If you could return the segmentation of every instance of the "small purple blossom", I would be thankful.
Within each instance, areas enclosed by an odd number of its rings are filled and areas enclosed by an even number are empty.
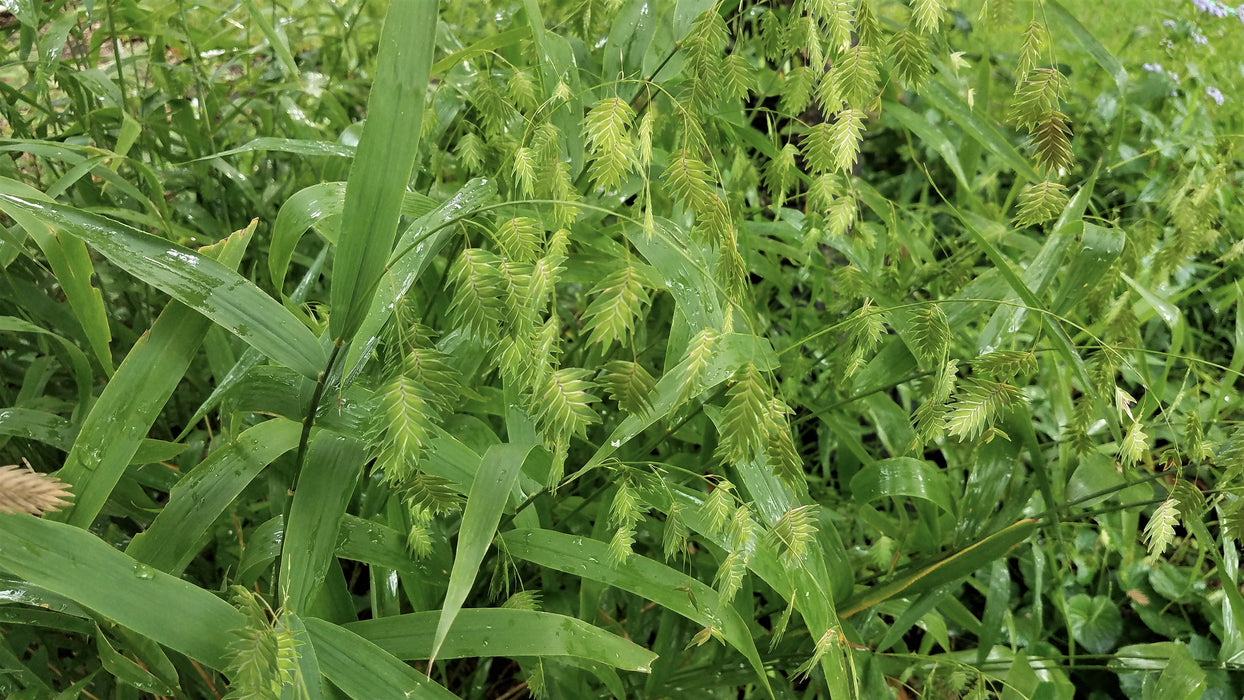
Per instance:
[[[1179,84],[1180,82],[1179,75],[1173,71],[1169,71],[1167,74],[1174,83]]]
[[[1144,71],[1155,73],[1161,73],[1165,71],[1160,64],[1154,63],[1144,63],[1142,67]]]
[[[1195,30],[1191,30],[1190,33],[1191,38],[1199,45],[1203,45],[1207,44],[1207,38]]]
[[[1210,86],[1211,87],[1206,87],[1205,92],[1207,96],[1213,100],[1219,106],[1223,105],[1225,97],[1216,87]]]
[[[1168,29],[1172,30],[1176,29],[1177,25],[1175,21],[1170,19],[1163,21],[1163,26]]]
[[[1229,13],[1228,8],[1214,0],[1193,0],[1194,6],[1199,10],[1210,14],[1219,18],[1226,17]]]

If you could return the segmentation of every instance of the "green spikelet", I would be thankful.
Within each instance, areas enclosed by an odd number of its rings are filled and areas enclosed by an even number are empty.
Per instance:
[[[1058,183],[1049,180],[1029,185],[1021,193],[1019,199],[1019,209],[1014,220],[1015,225],[1019,227],[1033,226],[1054,219],[1066,206],[1069,199],[1064,186]]]
[[[799,66],[787,73],[782,89],[782,96],[779,106],[782,113],[789,117],[797,117],[803,113],[811,102],[816,84],[818,74],[804,66]]]
[[[704,328],[693,338],[688,348],[686,368],[680,381],[680,400],[685,400],[699,393],[702,389],[704,376],[713,355],[713,349],[719,337],[716,331],[710,328]]]
[[[790,411],[789,407],[777,397],[770,400],[766,420],[767,443],[766,448],[770,465],[776,476],[793,489],[799,490],[807,482],[802,459],[795,444],[787,417]]]
[[[930,34],[937,33],[946,9],[942,0],[912,0],[912,23],[920,33]]]
[[[871,6],[870,0],[860,0],[855,12],[855,30],[859,44],[880,49],[882,36],[879,21]]]
[[[537,322],[538,303],[531,293],[533,264],[510,260],[502,260],[497,271],[502,280],[503,304],[502,329],[511,332],[528,329]]]
[[[1201,421],[1197,413],[1189,411],[1185,424],[1185,450],[1190,460],[1197,461],[1205,461],[1213,458],[1213,452],[1204,436]]]
[[[824,213],[828,213],[839,197],[840,191],[835,175],[823,174],[814,178],[809,187],[807,194],[808,205],[810,209]]]
[[[472,105],[474,106],[486,136],[500,135],[509,121],[516,115],[515,111],[507,97],[499,88],[493,76],[490,71],[485,70],[479,73],[470,93]]]
[[[648,301],[648,295],[640,277],[638,269],[627,264],[600,282],[593,291],[595,298],[584,313],[584,332],[590,333],[589,343],[602,345],[606,352],[614,342],[626,342],[634,328],[635,321]]]
[[[716,574],[714,584],[723,602],[730,602],[741,588],[753,548],[754,524],[750,516],[750,511],[746,505],[740,505],[731,515],[727,537],[729,548],[726,556],[721,563]]]
[[[829,207],[827,214],[827,233],[832,237],[843,237],[852,232],[859,213],[859,206],[855,196],[845,195],[835,199]],[[866,246],[870,245],[868,236],[861,236],[860,241]]]
[[[656,106],[651,104],[641,119],[637,132],[637,148],[636,152],[639,165],[645,175],[652,161],[653,138],[656,127],[656,120],[658,112]]]
[[[916,444],[911,447],[918,450],[924,445],[943,436],[945,432],[949,410],[947,404],[953,392],[957,375],[957,360],[949,360],[942,365],[939,372],[933,378],[929,395],[920,405],[913,414]]]
[[[484,143],[472,132],[467,132],[458,141],[455,148],[455,154],[467,173],[472,174],[480,172],[484,164]]]
[[[884,314],[873,307],[870,299],[866,299],[863,305],[856,313],[846,328],[851,348],[847,358],[845,374],[851,376],[864,367],[870,354],[876,349],[885,330]]]
[[[972,379],[958,394],[948,420],[948,431],[950,435],[965,439],[975,439],[987,427],[991,426],[1004,410],[1023,401],[1023,395],[1019,388],[1003,382],[995,382],[983,379]]]
[[[430,443],[437,410],[434,397],[428,389],[404,372],[398,372],[376,390],[371,412],[373,427],[369,441],[376,464],[390,483],[401,484],[414,475],[419,457]]]
[[[755,82],[754,69],[742,55],[735,53],[731,53],[725,58],[722,68],[722,83],[720,89],[725,100],[733,101],[745,98],[752,90]]]
[[[1234,538],[1237,544],[1244,541],[1244,498],[1237,497],[1234,501],[1224,506],[1223,520],[1221,525],[1225,535]]]
[[[910,312],[909,319],[913,344],[912,349],[922,364],[938,366],[944,361],[950,345],[951,335],[948,319],[938,304],[929,304]]]
[[[714,534],[723,534],[725,526],[734,509],[733,484],[724,478],[719,478],[713,490],[703,502],[699,509],[699,514],[707,524],[710,532]]]
[[[549,197],[555,200],[554,211],[555,218],[560,226],[569,226],[576,221],[581,210],[577,205],[581,197],[570,176],[568,164],[559,160],[551,166],[546,174],[549,184]]]
[[[1075,162],[1070,139],[1071,131],[1066,115],[1056,110],[1052,110],[1032,127],[1032,149],[1037,161],[1038,167],[1050,173],[1058,174],[1070,167]]]
[[[1043,119],[1044,115],[1059,108],[1062,94],[1067,90],[1067,79],[1057,68],[1039,68],[1026,73],[1018,83],[1015,92],[1009,114],[1009,119],[1019,127],[1031,128]]]
[[[617,97],[601,100],[590,110],[584,121],[584,134],[591,163],[590,176],[598,188],[608,191],[618,187],[624,178],[633,168],[637,160],[634,141],[631,134],[631,126],[636,114],[627,102]]]
[[[786,143],[775,158],[771,159],[765,169],[764,182],[775,207],[781,207],[797,180],[798,169],[797,164],[798,149],[794,144]]]
[[[529,217],[514,217],[501,221],[491,233],[491,237],[497,244],[503,255],[510,260],[524,262],[530,262],[535,260],[541,247],[543,235],[543,228],[538,221]]]
[[[616,401],[621,409],[629,414],[644,415],[651,407],[649,397],[656,384],[655,379],[640,363],[622,360],[615,360],[605,364],[597,378],[598,384],[603,387],[611,398]]]
[[[452,266],[449,275],[454,291],[451,308],[456,323],[482,339],[493,339],[505,320],[505,307],[506,283],[499,273],[501,260],[494,254],[479,248],[466,248]]]
[[[803,505],[788,510],[769,530],[766,536],[767,543],[778,552],[786,566],[791,567],[795,566],[805,558],[814,539],[818,528],[816,524],[818,505]]]
[[[974,372],[986,374],[1001,381],[1009,381],[1018,376],[1025,376],[1034,373],[1037,368],[1035,351],[997,351],[980,356],[971,361]]]
[[[1143,534],[1150,556],[1160,556],[1173,541],[1175,536],[1174,526],[1178,524],[1180,501],[1173,497],[1169,497],[1158,506],[1150,517]]]
[[[403,499],[409,508],[417,508],[433,515],[444,515],[461,509],[464,499],[452,486],[451,482],[438,476],[421,472],[408,481],[404,490]]]
[[[548,374],[533,398],[532,410],[537,414],[541,429],[547,437],[583,435],[588,425],[600,420],[590,405],[600,400],[590,393],[593,387],[589,379],[591,372],[580,368],[564,368]]]
[[[889,44],[892,74],[909,90],[918,90],[924,86],[932,69],[927,42],[919,33],[908,27],[893,34]]]
[[[677,501],[671,501],[665,522],[662,541],[664,557],[668,560],[685,552],[689,530],[682,513],[682,507]]]
[[[719,90],[725,67],[722,55],[728,39],[728,33],[724,19],[714,5],[699,15],[683,42],[685,57],[684,73],[687,77],[688,104],[692,110],[700,110],[717,102],[720,97]]]
[[[778,647],[789,625],[794,608],[796,597],[793,591],[788,598],[788,604],[776,622],[772,624],[771,633],[771,638],[768,651],[772,652]]]
[[[1149,449],[1149,436],[1144,432],[1140,420],[1135,420],[1119,445],[1119,458],[1125,465],[1133,466],[1144,459]]]
[[[1022,78],[1030,73],[1038,63],[1045,48],[1048,44],[1048,36],[1043,25],[1034,19],[1026,27],[1015,74]]]
[[[542,593],[537,590],[525,590],[514,593],[499,606],[504,609],[535,611],[541,610],[542,600]]]
[[[728,392],[729,400],[723,412],[717,456],[723,463],[730,464],[746,462],[755,458],[765,446],[767,437],[765,428],[769,407],[769,394],[757,369],[753,363],[748,363],[735,374],[734,384]]]
[[[670,161],[663,175],[664,180],[679,200],[691,210],[696,211],[703,209],[715,195],[711,182],[707,166],[685,148],[670,155]]]
[[[229,648],[229,666],[226,672],[230,680],[227,700],[278,700],[287,687],[291,698],[307,697],[307,691],[299,670],[296,639],[282,616],[271,610],[262,598],[240,586],[231,588],[233,605],[243,614],[245,622],[234,633],[234,639]]]
[[[866,44],[857,44],[842,55],[829,74],[834,99],[838,104],[826,107],[827,112],[837,111],[844,104],[848,107],[858,110],[866,109],[877,99],[880,76],[878,71],[876,50]]]
[[[507,86],[508,95],[512,104],[525,114],[530,114],[536,111],[538,105],[536,97],[536,85],[529,72],[524,70],[516,70],[511,73]]]
[[[850,47],[852,26],[849,3],[842,0],[807,0],[806,7],[809,15],[814,22],[823,28],[823,34],[832,52],[841,52]]]
[[[784,29],[782,20],[773,9],[769,9],[760,16],[760,42],[762,55],[770,64],[777,64],[782,58],[784,53],[783,40]]]
[[[635,527],[643,518],[648,508],[642,504],[638,491],[630,478],[624,477],[619,480],[617,489],[610,507],[609,526],[617,528],[609,546],[612,561],[615,566],[623,564],[632,552],[632,547],[635,537]]]
[[[520,195],[526,198],[533,197],[536,191],[536,185],[537,177],[535,156],[530,148],[520,145],[513,154],[513,170],[516,187]]]

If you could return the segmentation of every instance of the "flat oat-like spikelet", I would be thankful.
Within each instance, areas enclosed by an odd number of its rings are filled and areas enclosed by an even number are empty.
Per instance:
[[[0,466],[0,513],[27,513],[38,516],[45,512],[58,509],[69,504],[68,498],[72,497],[65,483],[56,478],[36,471],[26,462],[25,468],[15,465]]]

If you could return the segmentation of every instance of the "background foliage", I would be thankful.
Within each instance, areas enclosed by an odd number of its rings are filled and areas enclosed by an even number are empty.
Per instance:
[[[704,697],[1237,698],[1244,694],[1244,614],[1238,551],[1244,532],[1244,441],[1235,384],[1244,363],[1240,204],[1244,11],[1212,1],[1103,3],[816,0],[756,4],[702,0],[447,3],[65,2],[6,2],[0,82],[0,463],[34,467],[0,469],[0,689],[6,697]]]

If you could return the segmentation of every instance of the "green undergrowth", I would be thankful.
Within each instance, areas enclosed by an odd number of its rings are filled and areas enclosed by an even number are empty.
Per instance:
[[[1213,1],[1066,5],[1059,2],[598,0],[497,2],[53,2],[7,3],[0,68],[0,464],[0,494],[0,693],[6,697],[351,698],[1237,698],[1244,694],[1244,614],[1238,547],[1244,535],[1244,433],[1236,384],[1244,365],[1242,130],[1244,12]]]

